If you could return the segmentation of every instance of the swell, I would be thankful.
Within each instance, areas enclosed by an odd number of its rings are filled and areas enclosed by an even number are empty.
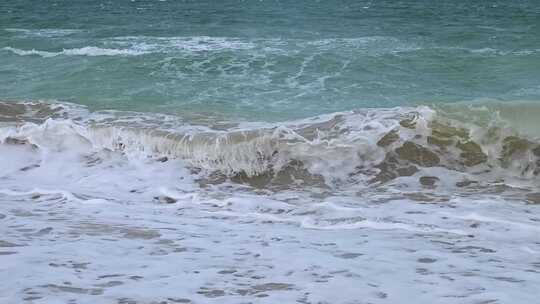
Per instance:
[[[262,187],[274,184],[289,186],[307,184],[326,187],[361,186],[374,187],[414,181],[427,188],[445,183],[460,188],[480,187],[486,184],[505,184],[537,189],[540,182],[540,140],[529,134],[517,131],[505,117],[520,110],[509,105],[487,106],[456,106],[377,109],[367,109],[324,115],[303,120],[280,123],[254,123],[234,125],[222,130],[206,126],[196,126],[169,116],[169,120],[149,114],[113,112],[92,113],[80,107],[68,104],[22,103],[0,103],[0,141],[5,144],[28,144],[40,150],[56,153],[87,153],[104,150],[120,152],[130,158],[152,159],[158,161],[178,159],[197,172],[202,172],[211,180],[231,179]],[[533,104],[520,105],[527,111],[537,108]]]

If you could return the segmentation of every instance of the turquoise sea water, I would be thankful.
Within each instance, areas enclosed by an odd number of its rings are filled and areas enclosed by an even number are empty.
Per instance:
[[[0,7],[0,98],[11,100],[59,100],[83,104],[95,109],[116,109],[173,113],[186,116],[192,115],[223,116],[229,119],[258,120],[284,120],[358,108],[474,101],[480,99],[540,101],[540,6],[537,1],[229,1],[43,1],[2,1]]]
[[[5,1],[0,1],[0,303],[62,304],[287,303],[316,304],[445,304],[538,304],[540,280],[540,13],[540,1],[388,1],[227,1],[85,1]]]

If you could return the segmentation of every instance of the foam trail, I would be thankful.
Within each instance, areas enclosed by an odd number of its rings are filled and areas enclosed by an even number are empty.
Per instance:
[[[19,34],[20,36],[27,37],[45,37],[50,38],[67,36],[75,34],[82,32],[82,30],[70,29],[34,29],[12,28],[5,28],[4,31]]]
[[[21,56],[39,56],[44,58],[48,58],[60,56],[88,56],[92,57],[101,56],[138,56],[143,55],[149,53],[143,50],[137,49],[115,49],[95,47],[91,46],[86,47],[70,49],[64,49],[58,52],[45,51],[32,49],[33,50],[26,50],[10,47],[4,47],[3,50],[8,51]]]

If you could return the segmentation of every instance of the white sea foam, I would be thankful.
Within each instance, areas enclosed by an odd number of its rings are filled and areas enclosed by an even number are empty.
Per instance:
[[[248,40],[238,38],[222,37],[197,36],[189,37],[158,37],[136,36],[127,36],[125,37],[117,37],[109,39],[108,43],[134,47],[140,47],[152,49],[153,51],[160,52],[187,51],[193,52],[212,51],[237,50],[248,50],[256,47],[255,43]]]
[[[87,46],[79,48],[65,49],[61,51],[51,51],[31,49],[29,50],[12,47],[4,47],[3,49],[22,56],[37,55],[46,58],[62,55],[71,56],[134,56],[152,53],[197,55],[207,53],[216,53],[234,51],[246,51],[251,55],[262,56],[292,54],[302,51],[313,52],[317,54],[339,49],[340,53],[345,54],[349,51],[360,49],[369,54],[376,55],[414,50],[420,48],[416,45],[405,43],[391,37],[332,38],[314,40],[288,39],[251,39],[231,37],[190,36],[183,37],[126,36],[106,38],[99,40],[99,46]]]
[[[3,50],[22,56],[36,55],[46,58],[54,57],[62,55],[69,56],[137,56],[151,53],[192,52],[217,51],[250,49],[255,47],[255,44],[234,38],[212,37],[201,36],[199,37],[173,37],[169,38],[163,37],[121,37],[108,40],[104,43],[113,46],[112,48],[105,48],[93,46],[88,46],[79,48],[65,49],[61,51],[48,51],[32,49],[28,50],[11,47],[4,47]]]
[[[18,55],[23,56],[35,55],[40,56],[45,58],[49,57],[53,57],[59,55],[59,53],[45,51],[41,51],[33,49],[29,50],[25,50],[9,47],[4,47],[3,50],[8,51],[9,51]]]
[[[21,302],[25,298],[40,297],[35,301],[92,303],[111,300],[166,301],[209,303],[237,303],[251,298],[263,303],[319,302],[352,303],[358,299],[399,302],[406,293],[418,303],[453,303],[457,297],[464,303],[493,300],[534,303],[532,291],[538,284],[538,206],[524,204],[518,188],[495,194],[501,187],[488,188],[489,176],[477,171],[453,171],[443,166],[420,168],[418,173],[385,183],[370,183],[357,176],[378,174],[370,165],[379,163],[386,153],[416,139],[432,134],[433,122],[440,118],[435,110],[428,107],[362,110],[330,114],[286,123],[246,123],[219,130],[188,124],[185,120],[165,115],[112,111],[91,112],[69,104],[24,103],[20,104],[0,104],[0,160],[0,180],[0,253],[4,263],[0,263],[0,293],[6,302]],[[314,175],[283,165],[283,172],[292,175],[277,178],[275,187],[263,183],[270,164],[275,172],[281,164],[294,159],[302,162],[306,170],[339,182],[321,184]],[[380,138],[397,127],[401,138],[385,147],[376,145]],[[418,178],[425,175],[439,177],[433,188],[419,185]],[[464,177],[475,178],[479,185],[463,189],[454,186]],[[477,292],[464,293],[463,284]]]
[[[89,46],[87,47],[78,48],[70,49],[64,49],[58,52],[46,51],[32,49],[30,50],[26,50],[10,47],[4,47],[3,50],[8,51],[21,56],[27,56],[36,55],[45,58],[55,57],[60,55],[71,56],[136,56],[143,55],[149,52],[142,49],[118,49],[102,48]]]
[[[82,30],[70,29],[34,29],[12,28],[4,28],[5,31],[18,34],[23,37],[42,37],[46,38],[61,37],[67,36],[83,32]]]
[[[441,125],[445,120],[432,109],[425,107],[366,110],[338,113],[281,124],[246,124],[222,130],[186,124],[166,115],[151,116],[133,113],[99,112],[91,115],[75,107],[66,107],[68,119],[44,118],[41,123],[31,122],[3,127],[0,134],[0,140],[15,138],[28,141],[44,150],[77,151],[108,150],[121,152],[135,158],[164,157],[182,160],[194,167],[210,172],[217,171],[227,175],[243,173],[250,177],[288,169],[292,162],[299,164],[311,174],[323,176],[328,184],[348,182],[369,184],[379,170],[381,161],[391,161],[390,157],[406,157],[402,160],[425,167],[420,173],[444,174],[440,170],[455,171],[456,179],[465,177],[464,173],[479,175],[474,171],[484,167],[486,181],[497,180],[497,175],[507,170],[508,185],[515,187],[533,185],[538,176],[537,150],[535,141],[520,137],[509,129],[498,129],[487,130],[472,123],[447,121],[448,125]],[[434,165],[423,165],[421,160],[406,153],[421,153],[423,148],[438,165],[438,170],[430,168]],[[434,127],[443,136],[441,140],[449,145],[443,150],[430,139]],[[384,145],[379,142],[384,136],[397,136]],[[394,150],[405,143],[408,149],[418,149],[411,152]],[[403,121],[414,121],[414,128],[402,126]],[[464,136],[475,142],[464,147]],[[528,179],[532,184],[523,184],[523,178]],[[463,149],[480,149],[476,153]],[[501,156],[511,151],[512,155]],[[400,182],[408,181],[405,176]],[[499,132],[496,138],[492,132]],[[75,116],[69,119],[69,113]],[[449,143],[457,141],[454,146]],[[394,153],[405,153],[401,156]]]

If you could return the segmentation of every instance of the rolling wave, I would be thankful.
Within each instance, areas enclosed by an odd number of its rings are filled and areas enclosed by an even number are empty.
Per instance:
[[[376,187],[406,183],[413,183],[427,188],[445,185],[453,188],[482,189],[490,185],[517,185],[522,188],[537,189],[540,182],[540,140],[516,131],[509,122],[504,120],[505,112],[484,107],[463,107],[459,116],[455,106],[443,108],[421,106],[412,108],[368,109],[337,113],[282,123],[241,124],[220,130],[209,127],[193,125],[170,117],[168,122],[162,123],[163,117],[152,118],[152,114],[111,112],[92,113],[73,106],[40,104],[2,103],[0,107],[3,121],[0,130],[0,141],[5,144],[23,144],[54,153],[75,152],[85,154],[101,151],[114,151],[133,159],[153,159],[157,161],[180,160],[188,167],[214,180],[232,180],[259,186],[307,184],[323,187]],[[479,119],[470,119],[473,114]]]

